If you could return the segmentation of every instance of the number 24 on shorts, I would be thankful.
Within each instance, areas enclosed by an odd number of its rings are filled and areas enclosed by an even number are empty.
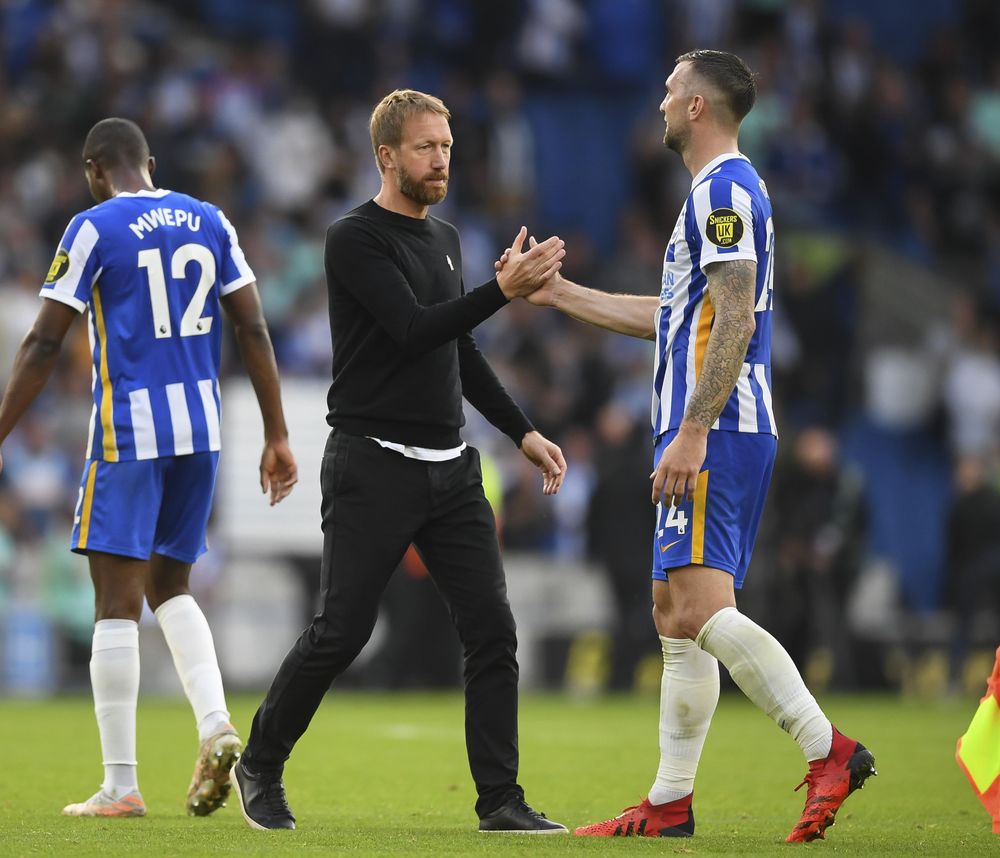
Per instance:
[[[676,528],[678,535],[685,534],[688,521],[687,517],[684,511],[680,509],[672,503],[668,511],[663,525],[664,529]]]

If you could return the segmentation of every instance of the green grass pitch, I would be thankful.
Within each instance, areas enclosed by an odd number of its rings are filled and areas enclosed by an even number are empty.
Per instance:
[[[138,745],[140,782],[150,815],[143,819],[109,820],[62,818],[61,806],[88,797],[100,782],[99,749],[91,702],[84,697],[41,702],[0,701],[4,782],[0,797],[0,855],[283,855],[287,854],[476,855],[788,855],[790,850],[836,855],[1000,855],[1000,840],[953,760],[955,742],[972,717],[977,701],[905,702],[889,697],[825,697],[822,702],[837,725],[866,742],[876,755],[880,775],[848,800],[825,841],[792,847],[782,842],[801,811],[804,791],[792,792],[806,770],[793,742],[737,694],[724,695],[705,748],[696,793],[697,836],[692,839],[605,839],[479,835],[473,810],[474,795],[464,753],[461,698],[457,695],[333,695],[328,697],[286,769],[285,783],[300,828],[293,832],[252,832],[232,805],[207,818],[187,818],[182,805],[196,749],[192,716],[183,700],[140,700]],[[564,696],[524,696],[521,708],[521,778],[531,804],[571,827],[606,818],[637,802],[650,783],[656,767],[656,700],[631,696],[575,701]],[[241,697],[232,701],[236,723],[246,728],[259,698]]]

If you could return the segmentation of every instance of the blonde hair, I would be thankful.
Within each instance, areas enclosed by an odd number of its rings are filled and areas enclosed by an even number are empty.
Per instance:
[[[450,120],[450,113],[442,101],[437,97],[411,89],[394,90],[382,99],[372,112],[369,123],[370,135],[378,169],[383,174],[384,169],[378,155],[379,146],[383,145],[398,147],[402,141],[404,123],[410,116],[427,112],[439,114]]]

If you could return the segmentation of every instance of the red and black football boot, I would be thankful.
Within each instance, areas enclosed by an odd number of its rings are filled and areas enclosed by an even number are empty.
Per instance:
[[[648,837],[689,837],[694,834],[695,822],[692,806],[693,793],[683,798],[655,806],[645,799],[638,805],[628,808],[615,818],[602,822],[577,828],[574,833],[578,836],[613,837],[643,836]]]
[[[809,771],[804,780],[796,789],[808,784],[807,796],[802,816],[787,838],[786,842],[807,842],[817,839],[823,839],[825,830],[834,824],[836,813],[849,795],[862,787],[869,776],[877,775],[874,755],[860,743],[845,736],[833,727],[833,737],[830,753],[823,759],[812,761],[809,765]]]

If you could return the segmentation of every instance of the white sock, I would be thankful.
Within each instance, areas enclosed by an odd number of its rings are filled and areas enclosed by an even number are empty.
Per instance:
[[[729,607],[719,611],[707,621],[696,638],[697,645],[714,656],[727,667],[733,679],[746,696],[770,717],[798,743],[808,761],[824,758],[829,754],[832,742],[832,726],[805,685],[791,658],[775,638],[735,608]]]
[[[155,615],[171,652],[176,670],[192,708],[198,726],[199,740],[203,741],[222,730],[229,722],[230,715],[227,709],[221,675],[217,660],[212,634],[205,616],[192,596],[185,594],[170,599],[156,608]]]
[[[136,769],[136,712],[140,672],[137,623],[131,620],[110,619],[98,621],[94,629],[90,670],[95,708],[100,737],[105,774],[102,790],[116,798],[138,788]]]
[[[719,699],[720,682],[717,660],[688,639],[677,639],[661,636],[664,666],[661,688],[659,734],[660,762],[655,781],[647,798],[651,804],[663,804],[692,794],[698,764],[710,724]]]

